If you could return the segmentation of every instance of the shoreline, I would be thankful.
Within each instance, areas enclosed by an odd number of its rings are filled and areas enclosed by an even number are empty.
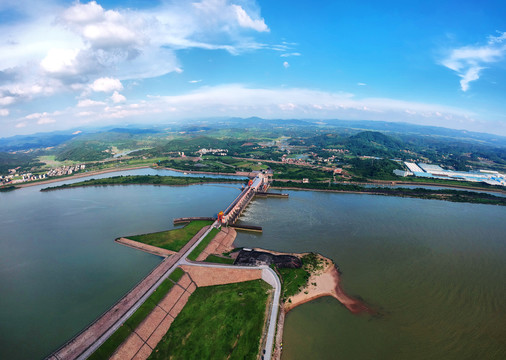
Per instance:
[[[388,192],[388,190],[383,192],[373,191],[344,190],[330,189],[316,189],[312,188],[292,187],[286,187],[272,186],[271,189],[281,190],[302,191],[308,191],[325,192],[332,193],[355,194],[369,195],[384,196],[416,199],[429,200],[444,201],[460,203],[465,203],[482,205],[505,206],[505,204],[499,203],[491,203],[476,201],[455,201],[451,198],[437,197],[430,197],[418,196],[415,194],[397,194]],[[501,201],[504,197],[499,196],[491,194],[487,194],[486,190],[482,190],[484,191],[474,189],[476,193],[484,193],[482,194],[493,196]],[[463,190],[455,189],[454,191],[465,191]],[[426,190],[422,186],[421,189]],[[395,191],[395,188],[390,190]]]
[[[62,187],[65,185],[60,186],[50,187],[41,189],[40,191],[46,192],[60,190],[77,188],[92,187],[120,186],[138,185],[145,186],[149,185],[154,186],[161,186],[182,187],[195,185],[218,184],[238,184],[234,181],[205,181],[203,182],[197,182],[186,184],[165,184],[143,183],[128,183],[106,184],[84,184],[73,186],[68,186]],[[227,180],[234,180],[232,179],[224,179]]]
[[[232,173],[212,172],[189,170],[184,170],[167,167],[163,167],[147,165],[133,166],[121,168],[107,169],[92,171],[84,173],[80,173],[66,177],[54,179],[32,182],[17,184],[14,185],[19,188],[46,184],[72,179],[104,174],[105,173],[143,169],[148,168],[174,171],[180,173],[197,174],[212,175],[231,176],[250,177],[254,174],[250,172],[238,172]],[[421,188],[428,186],[433,186],[447,188],[452,188],[466,190],[474,190],[480,192],[489,192],[506,194],[506,190],[494,188],[486,188],[455,184],[455,185],[424,182],[419,182],[379,180],[372,180],[363,183],[357,182],[344,182],[338,184],[349,185],[394,185],[392,186],[400,185],[419,186]],[[378,193],[357,191],[335,190],[317,189],[290,187],[273,187],[273,189],[301,190],[335,192],[366,194],[383,195],[392,196],[384,193]],[[292,179],[275,179],[275,181],[295,181]]]
[[[150,168],[152,167],[148,165],[144,165],[142,166],[130,167],[110,169],[106,169],[87,172],[83,173],[79,173],[74,175],[52,179],[40,181],[26,183],[16,184],[17,187],[21,188],[52,183],[62,181],[74,179],[91,176],[100,175],[106,173],[125,171],[141,169]]]
[[[252,173],[250,172],[242,172],[238,171],[234,173],[211,172],[200,171],[190,170],[183,170],[167,167],[158,167],[155,169],[162,169],[169,170],[182,173],[195,174],[219,175],[224,176],[237,176],[250,177]]]
[[[415,186],[420,185],[421,187],[428,186],[433,186],[449,188],[463,189],[481,191],[486,192],[490,192],[501,193],[506,194],[506,190],[499,189],[495,188],[490,188],[476,187],[465,185],[456,185],[435,183],[425,182],[419,182],[399,181],[377,180],[370,180],[373,182],[360,183],[356,182],[352,182],[348,183],[358,185],[362,184],[367,185],[375,185],[379,184],[384,185],[394,185],[392,186],[401,185],[406,185]]]

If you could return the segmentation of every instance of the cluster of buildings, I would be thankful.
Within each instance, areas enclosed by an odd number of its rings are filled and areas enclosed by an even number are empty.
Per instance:
[[[301,158],[291,158],[284,154],[281,159],[282,163],[297,165],[308,165],[308,163],[305,159]]]
[[[79,164],[81,165],[69,166],[65,166],[53,169],[47,172],[47,176],[50,177],[58,176],[71,175],[72,173],[80,171],[85,169],[85,164]]]
[[[43,174],[38,174],[26,173],[18,174],[19,167],[13,169],[9,169],[9,174],[4,176],[0,176],[0,184],[14,184],[21,183],[29,181],[42,180],[51,177],[70,175],[81,170],[85,170],[85,164],[78,164],[80,165],[69,166],[65,166],[49,170],[49,171]]]
[[[318,153],[310,152],[307,154],[300,155],[296,157],[290,157],[286,154],[283,155],[281,159],[282,163],[290,164],[295,165],[306,165],[318,163],[318,164],[333,163],[337,159],[337,155],[333,155],[327,158],[322,157],[317,154]],[[335,151],[338,152],[340,151]]]
[[[486,170],[480,170],[476,172],[462,172],[443,169],[438,165],[422,163],[404,162],[405,165],[410,171],[398,170],[394,170],[394,174],[401,176],[414,176],[428,178],[477,182],[483,182],[492,185],[499,185],[506,186],[506,175],[500,173],[496,171]]]
[[[197,152],[200,156],[208,154],[216,155],[220,156],[224,156],[228,155],[228,149],[211,149],[201,148],[203,149],[199,149]]]
[[[323,149],[324,151],[337,153],[342,154],[349,153],[349,150],[345,149],[332,149],[328,148],[330,149]]]

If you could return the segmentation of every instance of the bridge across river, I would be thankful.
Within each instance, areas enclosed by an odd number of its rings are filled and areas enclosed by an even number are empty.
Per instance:
[[[255,178],[249,181],[247,186],[243,190],[234,200],[227,208],[226,210],[218,214],[218,220],[221,224],[226,225],[233,225],[247,206],[253,197],[258,193],[264,193],[268,190],[269,186],[269,179],[267,175],[260,172]]]

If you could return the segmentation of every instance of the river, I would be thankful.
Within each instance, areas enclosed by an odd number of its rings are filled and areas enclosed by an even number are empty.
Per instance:
[[[130,185],[70,189],[48,192],[39,192],[40,188],[57,184],[34,186],[0,194],[0,359],[42,359],[82,329],[112,305],[145,276],[160,262],[161,258],[117,244],[113,241],[116,237],[173,229],[172,218],[188,216],[212,216],[229,204],[240,191],[240,184],[211,184],[182,187]],[[182,175],[168,170],[139,169],[131,171],[98,175],[92,178],[139,174]],[[84,179],[67,179],[63,183],[78,182]]]
[[[367,314],[353,315],[332,298],[322,298],[294,309],[286,317],[282,359],[506,359],[506,217],[506,207],[446,202],[442,201],[355,194],[343,194],[301,191],[289,191],[290,199],[257,199],[249,206],[241,219],[244,223],[264,226],[262,235],[240,233],[235,246],[259,247],[281,251],[300,252],[315,251],[333,259],[342,271],[342,286],[348,294],[361,298],[379,314],[374,316]]]
[[[345,194],[289,190],[290,199],[267,198],[254,200],[242,215],[241,222],[264,227],[263,234],[239,233],[236,245],[294,252],[316,251],[335,260],[342,272],[342,286],[350,295],[360,296],[378,315],[352,315],[333,298],[322,298],[294,309],[287,316],[285,325],[283,359],[456,359],[476,358],[501,359],[506,357],[506,220],[506,207],[358,194]],[[35,359],[44,357],[88,324],[109,307],[160,262],[160,258],[116,244],[113,239],[120,236],[172,229],[172,219],[181,216],[210,216],[225,208],[239,192],[237,184],[207,185],[180,187],[129,185],[69,189],[43,193],[38,190],[48,185],[35,186],[0,194],[0,348],[0,359]],[[182,175],[168,171],[141,169],[119,174]],[[94,178],[119,175],[111,172]]]

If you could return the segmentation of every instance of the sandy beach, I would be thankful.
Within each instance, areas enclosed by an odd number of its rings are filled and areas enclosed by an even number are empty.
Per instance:
[[[326,260],[327,264],[322,271],[312,274],[308,281],[308,286],[299,293],[291,297],[285,302],[284,307],[285,313],[300,305],[324,296],[330,296],[335,298],[349,310],[355,314],[363,312],[372,312],[367,306],[360,301],[346,294],[340,286],[340,276],[337,268],[333,262],[320,255],[321,259]]]

